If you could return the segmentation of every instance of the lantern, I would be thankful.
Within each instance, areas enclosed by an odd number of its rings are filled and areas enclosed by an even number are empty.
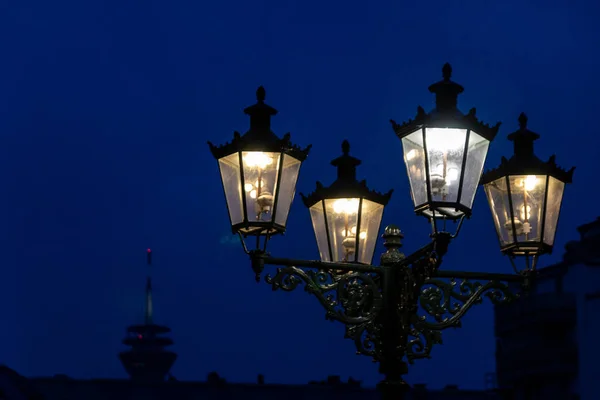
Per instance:
[[[259,235],[268,236],[285,231],[288,214],[294,197],[296,185],[301,164],[307,157],[310,147],[303,149],[291,144],[289,132],[281,139],[272,132],[270,126],[270,118],[277,114],[277,110],[265,104],[265,90],[261,85],[256,92],[257,103],[245,109],[245,113],[250,116],[250,130],[243,135],[235,131],[233,141],[218,147],[209,142],[212,154],[218,161],[233,233],[239,233],[244,236]]]
[[[508,139],[514,142],[514,155],[508,160],[503,157],[499,167],[484,174],[481,179],[492,213],[502,252],[512,256],[538,256],[552,251],[565,184],[572,182],[574,167],[567,172],[556,165],[554,155],[546,163],[534,155],[534,141],[538,139],[539,135],[527,129],[527,116],[523,113],[519,117],[520,129],[509,135]]]
[[[487,153],[489,144],[497,133],[500,123],[493,127],[482,123],[476,118],[474,107],[466,116],[457,109],[457,96],[464,91],[462,86],[450,80],[452,70],[449,64],[443,66],[443,80],[430,86],[428,90],[436,95],[436,108],[428,114],[419,105],[416,118],[402,124],[391,121],[394,131],[402,141],[404,161],[407,169],[411,191],[416,213],[431,218],[441,218],[455,220],[465,216],[470,216],[474,198]]]
[[[342,144],[343,155],[333,160],[330,164],[337,167],[337,179],[329,187],[325,187],[318,181],[316,191],[307,196],[301,194],[304,204],[309,208],[320,256],[322,261],[339,262],[354,262],[370,264],[373,256],[384,208],[391,196],[392,190],[385,194],[369,190],[365,180],[359,182],[356,178],[356,167],[361,164],[360,160],[349,155],[350,145],[346,139]]]

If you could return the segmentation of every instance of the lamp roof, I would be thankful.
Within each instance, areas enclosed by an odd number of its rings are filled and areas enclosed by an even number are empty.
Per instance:
[[[348,198],[363,198],[385,206],[389,201],[393,190],[383,194],[368,188],[365,180],[359,181],[356,178],[356,167],[361,164],[361,160],[349,155],[350,145],[348,141],[344,140],[342,144],[342,156],[331,161],[331,165],[337,167],[337,178],[330,186],[326,187],[320,182],[316,182],[316,190],[312,193],[306,196],[301,193],[302,198],[304,203],[307,207],[311,207],[318,202],[325,199]]]
[[[265,103],[266,93],[265,88],[261,86],[256,90],[257,103],[244,109],[244,113],[250,116],[250,128],[243,136],[235,130],[233,140],[220,146],[215,146],[211,141],[207,142],[214,157],[218,159],[240,151],[283,152],[303,162],[308,155],[311,145],[303,149],[298,146],[291,143],[291,133],[287,133],[280,139],[271,129],[270,123],[271,117],[277,114],[277,110]]]
[[[428,113],[420,106],[418,106],[415,118],[399,124],[392,120],[390,120],[394,131],[400,139],[424,127],[471,129],[486,139],[492,141],[495,137],[500,126],[500,121],[494,127],[484,123],[476,118],[476,109],[472,108],[466,116],[457,107],[457,96],[465,90],[461,85],[450,80],[452,69],[450,64],[446,63],[442,69],[443,78],[444,79],[429,86],[429,91],[436,95],[436,106],[432,111]]]
[[[547,161],[543,161],[534,154],[534,148],[533,144],[535,140],[539,139],[540,135],[531,131],[527,127],[528,118],[525,113],[521,113],[518,120],[520,126],[518,130],[508,135],[508,139],[514,142],[514,154],[509,160],[502,156],[500,166],[485,172],[480,181],[481,184],[486,184],[509,175],[549,175],[565,183],[571,183],[575,167],[566,170],[558,166],[555,161],[556,156],[552,155]]]

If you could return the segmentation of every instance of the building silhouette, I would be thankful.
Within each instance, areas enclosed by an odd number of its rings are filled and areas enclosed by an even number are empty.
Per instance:
[[[64,375],[57,375],[53,377],[26,378],[7,367],[0,367],[0,399],[5,400],[170,400],[279,400],[283,398],[287,400],[380,400],[380,393],[373,388],[363,388],[359,382],[351,379],[343,383],[338,376],[330,376],[327,380],[320,382],[312,382],[305,385],[286,385],[265,383],[264,377],[259,376],[256,383],[230,383],[213,372],[203,382],[193,381],[178,381],[174,378],[152,382],[147,380],[142,381],[135,379],[72,379]],[[498,396],[492,392],[460,389],[452,384],[441,390],[428,390],[422,385],[416,385],[406,400],[498,400]]]
[[[580,239],[567,243],[562,262],[539,270],[541,275],[530,295],[512,304],[496,306],[495,320],[497,381],[500,392],[508,399],[519,399],[595,400],[600,399],[600,388],[596,383],[596,365],[600,352],[597,337],[600,327],[599,318],[600,308],[600,217],[594,221],[578,228]]]

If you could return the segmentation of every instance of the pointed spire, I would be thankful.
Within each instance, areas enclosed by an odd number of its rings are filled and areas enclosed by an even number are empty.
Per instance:
[[[147,257],[148,273],[146,287],[146,296],[145,319],[145,325],[153,325],[153,313],[152,290],[152,286],[151,269],[150,271],[152,256],[152,252],[150,248],[147,249]]]
[[[527,127],[528,118],[526,114],[523,112],[521,112],[518,119],[519,125],[521,130],[525,130]]]
[[[260,103],[264,103],[264,101],[266,97],[266,93],[265,89],[262,85],[257,89],[256,93],[257,101]]]
[[[153,323],[153,309],[152,294],[151,277],[149,276],[147,278],[146,293],[146,297],[145,320],[145,324],[148,325],[152,325]]]
[[[146,278],[146,309],[144,315],[144,323],[147,325],[152,325],[152,317],[154,313],[154,310],[152,306],[152,279],[150,267],[152,266],[152,249],[148,249],[146,252],[146,258],[148,265],[148,275]]]

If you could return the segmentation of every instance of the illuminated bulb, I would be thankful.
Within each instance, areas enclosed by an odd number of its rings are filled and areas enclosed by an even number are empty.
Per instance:
[[[250,193],[250,197],[254,199],[255,199],[257,195],[257,191],[255,190],[251,190]]]
[[[458,170],[454,168],[450,168],[448,171],[446,179],[447,182],[449,183],[458,179]]]
[[[521,187],[528,191],[535,189],[537,185],[538,179],[535,175],[529,175],[524,178],[517,181],[516,182],[516,186]]]
[[[246,166],[251,167],[257,167],[263,170],[267,166],[273,163],[273,158],[268,155],[262,152],[248,152],[244,158],[244,162]]]
[[[525,190],[529,190],[528,191],[532,190],[536,187],[537,183],[537,177],[532,175],[528,175],[524,180],[524,183],[523,183]]]
[[[442,164],[437,164],[433,172],[433,174],[439,175],[443,175],[444,171],[444,165]]]
[[[361,232],[360,231],[359,238],[361,239],[365,239],[367,235],[365,231]]]
[[[262,178],[260,181],[261,185],[261,187],[264,187],[265,186],[265,182]],[[257,180],[254,184],[254,185],[257,189],[259,185],[259,181]]]
[[[244,188],[246,192],[249,192],[253,190],[253,185],[251,184],[245,184]]]
[[[410,150],[406,155],[406,160],[409,161],[416,157],[416,152],[413,148],[413,150]]]
[[[525,206],[522,206],[520,209],[520,215],[522,220],[526,220],[530,219],[531,213],[531,206],[528,205],[527,207],[527,211],[525,213]]]
[[[354,214],[358,212],[359,199],[339,199],[334,202],[333,207],[335,213],[340,214]]]
[[[446,183],[449,183],[458,179],[458,169],[454,168],[448,168],[446,174]],[[432,178],[439,175],[440,177],[444,175],[444,168],[443,164],[438,164],[435,169],[435,170],[432,175]]]
[[[343,229],[341,232],[343,237],[352,236],[350,235],[355,236],[356,234],[356,226],[354,226],[350,229],[349,233],[347,230]]]

